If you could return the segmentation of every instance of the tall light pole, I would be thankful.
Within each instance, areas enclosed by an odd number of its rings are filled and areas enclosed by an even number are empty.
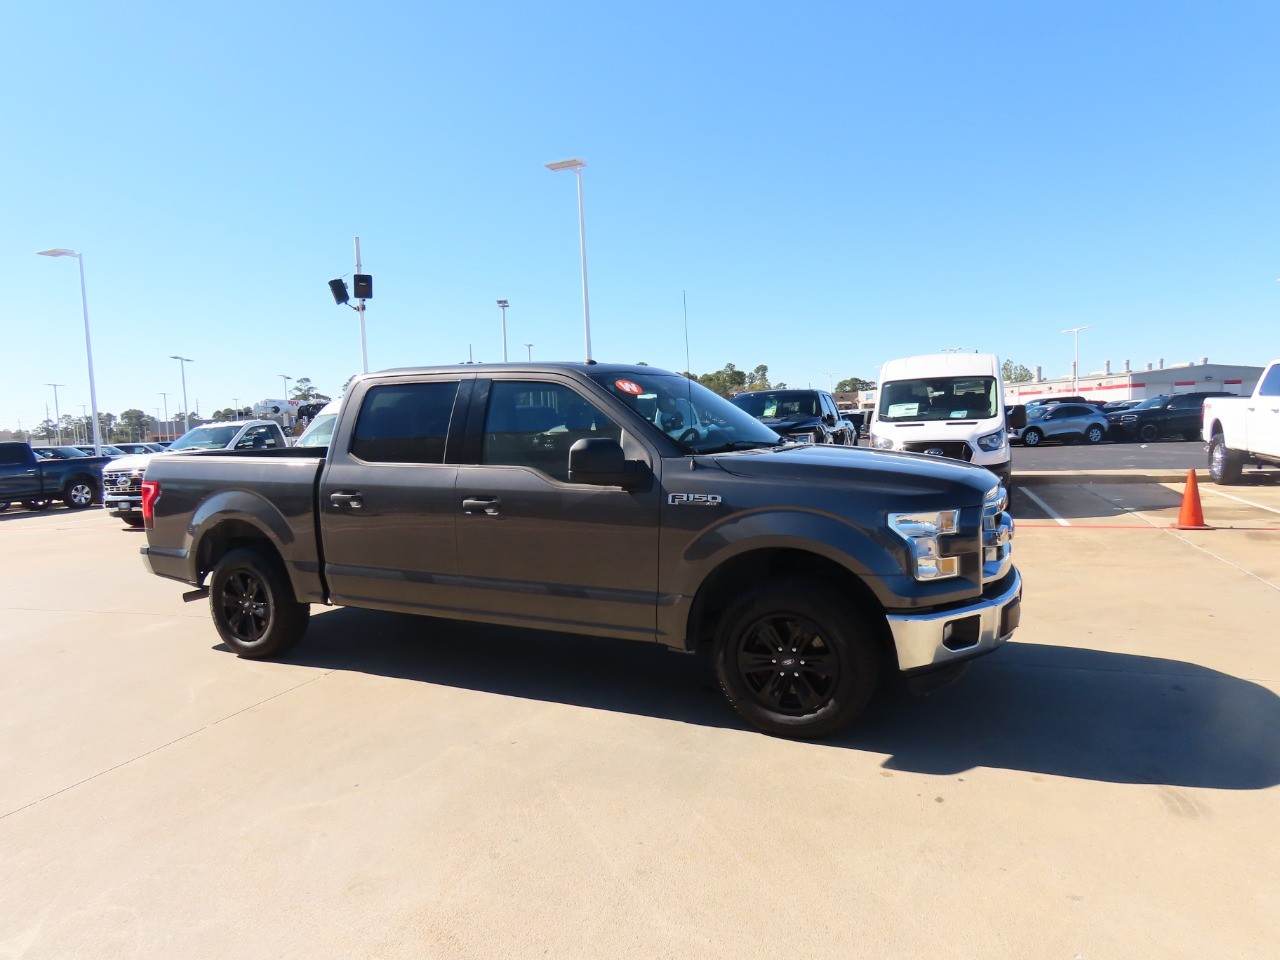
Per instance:
[[[85,421],[86,434],[88,425],[87,421],[88,419],[88,415],[86,405],[80,404],[82,411],[82,420]],[[77,432],[77,442],[79,442],[78,431]],[[86,436],[85,442],[88,443],[88,440]]]
[[[527,360],[531,363],[531,352],[533,344],[531,343],[525,343],[527,350]]]
[[[67,385],[64,384],[50,383],[45,385],[53,388],[55,403],[55,423],[56,441],[58,445],[62,444],[61,428],[60,421],[60,411],[58,399],[58,387]]]
[[[279,375],[284,382],[285,397],[284,398],[287,402],[288,398],[289,383],[293,378],[286,375]]]
[[[78,261],[80,277],[89,381],[91,404],[93,415],[93,430],[95,454],[100,456],[103,452],[98,413],[91,343],[84,268],[82,254],[65,248],[56,248],[45,251],[38,251],[39,255],[54,257],[73,257]]]
[[[834,393],[834,372],[824,372],[827,377],[828,375],[829,383],[829,392]]]
[[[165,433],[166,437],[171,437],[171,433],[172,433],[169,421],[169,415],[167,405],[167,393],[160,392],[160,394],[164,399]]]
[[[189,420],[189,414],[187,396],[185,381],[185,364],[189,362],[194,362],[190,358],[186,358],[178,355],[171,355],[170,358],[179,361],[182,374],[183,404],[184,410],[184,433],[190,431]]]
[[[502,311],[502,358],[504,363],[508,361],[507,346],[506,313],[510,302],[506,299],[498,299],[496,303]]]
[[[583,298],[585,343],[586,349],[586,360],[592,360],[587,264],[586,255],[582,184],[581,172],[586,162],[579,157],[545,164],[546,168],[554,172],[569,170],[573,171],[577,178],[577,187],[580,239],[580,246]]]
[[[1078,377],[1078,359],[1079,353],[1078,349],[1080,332],[1091,328],[1091,324],[1060,331],[1061,334],[1074,334],[1075,348],[1073,366],[1073,382],[1072,393],[1079,394]]]

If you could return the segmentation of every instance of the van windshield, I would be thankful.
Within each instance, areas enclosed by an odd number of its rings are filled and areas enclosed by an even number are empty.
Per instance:
[[[991,419],[999,414],[998,384],[995,377],[967,376],[912,379],[888,382],[881,385],[878,420],[890,422]]]

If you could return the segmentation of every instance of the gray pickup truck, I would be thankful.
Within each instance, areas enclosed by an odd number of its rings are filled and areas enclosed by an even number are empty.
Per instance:
[[[1013,525],[999,481],[983,468],[933,457],[848,447],[787,444],[751,415],[685,377],[644,366],[563,363],[458,366],[384,371],[352,381],[327,448],[211,452],[153,459],[142,484],[146,561],[153,573],[196,586],[187,599],[209,598],[213,622],[227,646],[245,658],[281,655],[305,634],[311,604],[333,604],[654,642],[682,652],[710,650],[724,694],[749,723],[770,734],[814,738],[838,731],[859,715],[881,683],[900,673],[929,685],[1006,641],[1020,621],[1021,579],[1011,559]]]

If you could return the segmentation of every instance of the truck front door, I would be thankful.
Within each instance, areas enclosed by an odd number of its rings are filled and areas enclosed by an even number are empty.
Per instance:
[[[18,500],[38,497],[41,490],[40,472],[33,455],[27,447],[18,443],[2,443],[0,447],[0,504],[6,504]]]
[[[469,442],[478,446],[459,468],[455,507],[458,523],[460,606],[485,619],[551,629],[652,639],[655,634],[658,571],[659,491],[656,479],[646,490],[634,491],[569,482],[568,450],[579,438],[610,437],[622,443],[622,430],[600,407],[569,383],[526,379],[478,381],[474,421],[483,431],[469,430]]]
[[[457,377],[380,383],[351,399],[359,405],[353,426],[341,425],[318,491],[326,579],[333,602],[422,614],[450,607],[451,580],[457,573],[454,496],[457,467],[446,462],[451,426],[460,395],[469,391],[470,382]]]

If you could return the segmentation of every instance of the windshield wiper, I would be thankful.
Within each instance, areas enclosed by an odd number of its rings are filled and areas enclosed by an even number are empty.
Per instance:
[[[774,448],[785,445],[786,441],[780,439],[775,441],[767,441],[733,440],[705,449],[693,449],[692,452],[698,454],[706,454],[763,448]]]

